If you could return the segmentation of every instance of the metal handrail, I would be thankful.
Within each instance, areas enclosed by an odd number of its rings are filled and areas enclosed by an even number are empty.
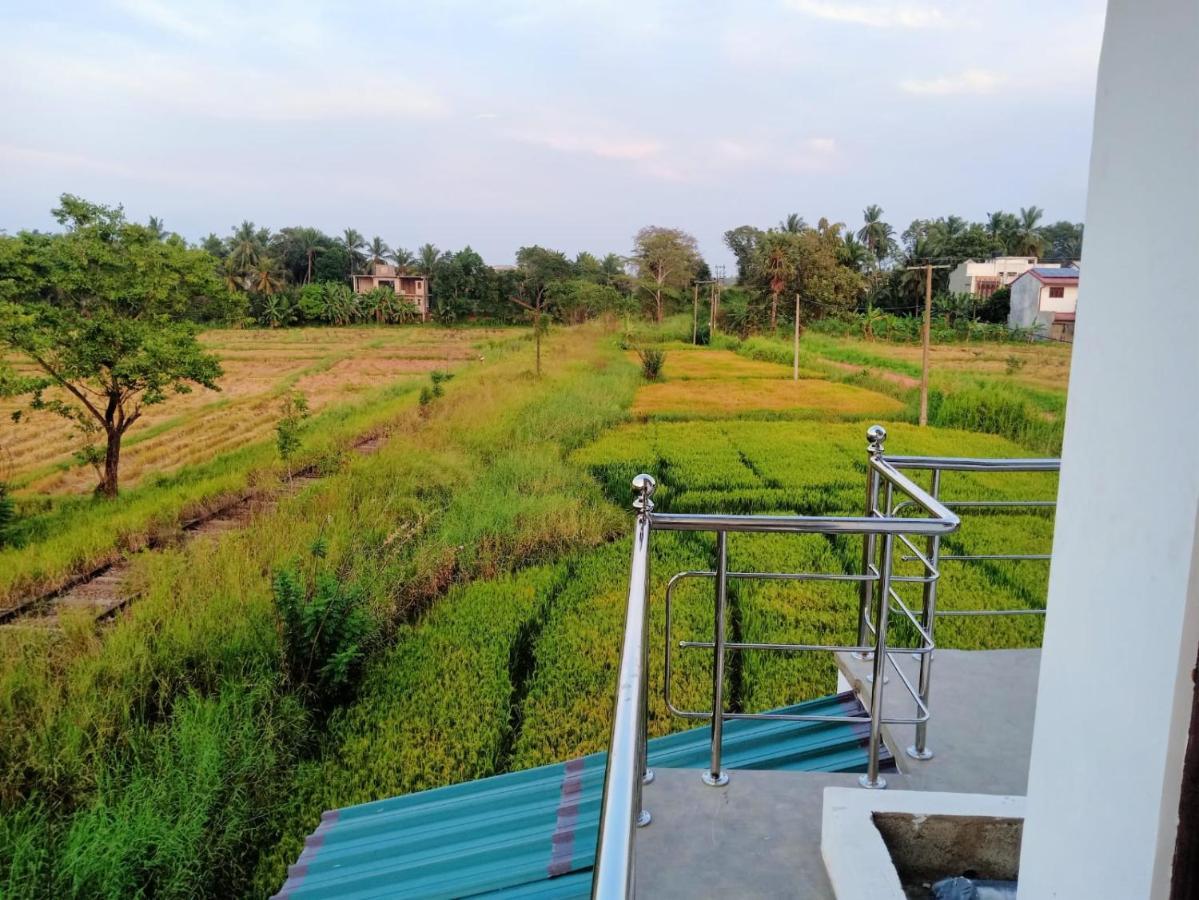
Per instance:
[[[653,512],[654,479],[645,473],[633,479],[635,522],[630,584],[612,731],[606,770],[592,893],[593,897],[621,898],[633,895],[635,829],[651,821],[642,803],[642,787],[654,777],[647,765],[647,729],[649,544],[652,531],[710,531],[716,534],[716,570],[679,572],[666,588],[666,706],[677,715],[711,720],[711,761],[702,778],[716,787],[729,781],[721,766],[723,722],[736,719],[869,723],[868,766],[860,780],[864,787],[885,787],[878,765],[884,724],[915,724],[918,740],[907,752],[918,759],[931,757],[923,739],[929,716],[929,690],[940,563],[960,558],[940,555],[940,537],[957,530],[962,522],[954,509],[980,506],[1049,505],[1047,501],[942,501],[939,496],[942,471],[1058,471],[1057,459],[1008,459],[982,460],[945,457],[884,457],[885,430],[875,425],[867,431],[868,458],[866,499],[863,516],[789,516],[659,513]],[[848,716],[724,712],[723,679],[726,651],[848,651],[873,662],[871,702],[866,715]],[[812,580],[859,583],[858,640],[853,646],[732,641],[725,640],[727,587],[729,579]],[[862,573],[729,572],[727,565],[727,537],[730,532],[853,535],[863,536]],[[670,700],[672,595],[682,578],[714,578],[715,606],[712,641],[679,641],[679,648],[713,650],[712,707],[710,711],[678,710]],[[915,703],[915,716],[883,716],[883,692],[888,663]],[[893,611],[906,617],[919,637],[918,647],[888,648],[888,617]],[[896,538],[913,554],[900,559],[920,562],[925,572],[920,576],[893,574]],[[923,601],[918,614],[897,594],[894,584],[920,583]],[[914,686],[892,656],[909,652],[920,657],[920,676]],[[902,473],[903,468],[931,471],[931,488],[927,490]],[[911,506],[925,515],[918,517],[898,514]],[[924,538],[923,553],[910,538]],[[896,492],[905,497],[895,504]]]
[[[634,481],[636,520],[632,553],[631,574],[612,731],[604,782],[596,862],[594,869],[592,895],[598,898],[632,897],[634,881],[634,834],[636,828],[648,824],[651,818],[642,803],[642,787],[652,777],[646,765],[647,667],[647,645],[650,517],[653,507],[652,498],[656,485],[649,475],[639,475]]]

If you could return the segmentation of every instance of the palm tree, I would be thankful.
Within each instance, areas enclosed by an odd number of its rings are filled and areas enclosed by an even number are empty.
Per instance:
[[[760,255],[758,267],[760,275],[768,283],[771,296],[770,326],[773,331],[777,326],[778,300],[782,291],[795,273],[795,264],[785,238],[786,234],[776,232],[767,235],[759,245]]]
[[[868,266],[871,256],[871,250],[852,233],[847,233],[841,247],[841,263],[850,269],[860,272]]]
[[[1027,208],[1020,208],[1018,226],[1017,241],[1020,253],[1039,256],[1044,248],[1044,240],[1038,227],[1039,220],[1043,217],[1044,211],[1034,205]]]
[[[349,258],[351,277],[355,274],[358,262],[363,262],[366,243],[362,235],[352,228],[346,228],[338,242],[346,251]]]
[[[163,220],[155,216],[151,216],[148,221],[147,228],[157,239],[163,239],[167,234]]]
[[[273,258],[261,256],[250,272],[252,289],[257,292],[268,296],[277,293],[285,285],[285,276],[280,266]]]
[[[235,266],[243,272],[247,272],[256,265],[262,252],[263,246],[259,239],[261,235],[252,222],[246,220],[236,228],[229,242],[229,257]]]
[[[221,259],[217,268],[218,274],[224,282],[227,288],[232,291],[244,291],[246,287],[246,280],[244,272],[234,261],[232,256],[227,256]]]
[[[298,247],[306,256],[306,270],[305,283],[310,283],[312,280],[315,254],[325,251],[324,237],[318,229],[307,227],[296,230],[294,237]]]
[[[416,259],[415,255],[410,250],[397,246],[391,251],[390,258],[395,265],[402,271],[415,263]]]
[[[369,254],[369,263],[373,266],[379,264],[385,263],[391,255],[391,250],[381,237],[375,235],[372,239],[367,249]]]
[[[778,227],[780,231],[791,233],[800,233],[808,227],[803,217],[795,213],[790,213],[785,219],[780,222]]]
[[[431,277],[434,269],[442,254],[434,244],[428,243],[420,247],[418,251],[418,264],[417,266],[419,273],[427,277]]]
[[[867,246],[874,255],[876,264],[881,263],[888,255],[894,251],[895,245],[893,228],[882,220],[883,209],[876,204],[869,204],[863,212],[864,225],[857,233],[857,239]]]

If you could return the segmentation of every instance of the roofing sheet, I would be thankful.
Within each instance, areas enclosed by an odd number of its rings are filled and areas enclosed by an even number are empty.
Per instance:
[[[606,754],[601,752],[559,763],[326,812],[278,894],[277,898],[467,897],[471,896],[557,898],[589,896]],[[724,763],[730,769],[848,772],[865,770],[868,729],[865,724],[732,720],[724,728]],[[707,762],[709,730],[706,726],[650,740],[649,755],[651,766],[702,769]],[[861,715],[863,708],[851,692],[792,706],[782,711],[827,715]]]

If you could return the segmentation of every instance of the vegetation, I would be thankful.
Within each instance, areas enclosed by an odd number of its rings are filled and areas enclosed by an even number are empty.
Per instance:
[[[127,437],[128,487],[110,503],[63,495],[77,472],[55,431],[20,437],[13,524],[0,496],[0,587],[9,603],[153,543],[127,563],[135,602],[105,626],[64,614],[57,628],[0,628],[0,894],[7,896],[261,896],[276,890],[322,810],[531,766],[601,749],[606,742],[627,582],[629,480],[641,470],[655,473],[662,510],[855,514],[861,507],[865,424],[884,417],[895,452],[1007,456],[1053,452],[1060,442],[1068,349],[999,341],[1001,330],[956,297],[939,301],[929,428],[915,428],[916,319],[887,299],[908,287],[898,264],[917,248],[868,207],[861,230],[793,214],[765,232],[748,225],[728,233],[743,278],[725,291],[707,349],[692,347],[690,282],[709,276],[690,235],[673,229],[642,229],[630,260],[523,247],[513,271],[491,269],[473,251],[403,250],[349,228],[336,239],[309,228],[261,229],[246,221],[231,237],[191,249],[156,223],[132,226],[117,212],[66,198],[67,233],[0,238],[0,284],[8,322],[74,319],[85,330],[104,320],[101,292],[78,301],[50,274],[21,260],[51,259],[82,232],[116,254],[111,271],[137,290],[103,302],[165,304],[162,333],[186,332],[189,351],[223,368],[222,396],[150,403],[187,379],[148,329],[129,340],[169,373],[141,388],[143,427]],[[736,582],[731,591],[732,640],[848,640],[856,601],[852,585]],[[760,710],[829,693],[836,684],[830,661],[815,655],[748,654],[726,672],[730,710]],[[1044,568],[994,559],[946,572],[942,608],[1035,608],[1044,603]],[[857,572],[862,547],[856,538],[737,536],[729,544],[733,567]],[[390,293],[354,295],[348,277],[384,260],[431,278],[437,324],[532,319],[533,335],[442,327],[385,328],[413,317]],[[956,554],[993,554],[1005,546],[1044,551],[1053,530],[1047,515],[1000,513],[974,516],[948,544]],[[1038,618],[945,620],[938,643],[959,648],[1036,645]],[[1052,477],[951,473],[943,492],[958,499],[1051,497]],[[177,543],[181,520],[250,494],[275,498],[245,529]],[[676,571],[713,568],[712,538],[698,533],[654,536],[654,596]],[[678,650],[669,690],[676,706],[703,710],[709,696],[709,651]],[[711,584],[693,579],[678,590],[670,638],[704,640],[711,627]],[[685,727],[652,692],[650,733]],[[192,333],[191,328],[246,316],[270,329]],[[776,329],[801,324],[800,380],[790,380],[791,346]],[[922,241],[962,238],[948,220],[912,231]],[[43,375],[16,359],[4,380],[9,391]],[[1032,210],[1010,238],[1051,240]],[[666,642],[663,608],[650,606],[651,646]],[[139,287],[138,274],[158,267],[165,283]],[[651,675],[664,677],[662,654],[651,654]],[[283,483],[295,469],[324,476]],[[213,296],[180,288],[191,276]],[[369,436],[372,455],[349,452]],[[305,322],[343,327],[289,330]],[[655,324],[633,318],[642,304]]]
[[[203,252],[189,249],[179,240],[161,241],[148,227],[127,222],[122,210],[89,204],[66,194],[54,216],[69,229],[56,237],[26,232],[0,245],[0,347],[30,364],[32,372],[18,372],[0,355],[0,396],[30,394],[30,409],[50,411],[68,420],[88,438],[100,434],[105,450],[85,452],[85,459],[103,460],[96,492],[111,499],[118,492],[121,445],[126,432],[143,416],[143,408],[164,402],[169,394],[189,393],[193,385],[215,390],[222,371],[216,358],[202,349],[189,322],[229,309],[229,303]]]
[[[666,353],[659,348],[649,347],[637,350],[641,365],[642,375],[648,381],[656,381],[660,378],[666,359]]]

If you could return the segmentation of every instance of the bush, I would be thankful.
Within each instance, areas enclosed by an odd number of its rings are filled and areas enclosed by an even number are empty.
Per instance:
[[[659,379],[665,362],[665,352],[656,348],[642,348],[637,351],[641,361],[642,373],[646,380],[655,381]]]
[[[282,647],[284,671],[293,688],[310,704],[321,707],[345,695],[353,684],[375,630],[374,623],[365,606],[364,594],[355,586],[344,586],[332,573],[324,572],[317,575],[310,591],[302,574],[293,566],[277,570],[271,586],[282,634]]]

